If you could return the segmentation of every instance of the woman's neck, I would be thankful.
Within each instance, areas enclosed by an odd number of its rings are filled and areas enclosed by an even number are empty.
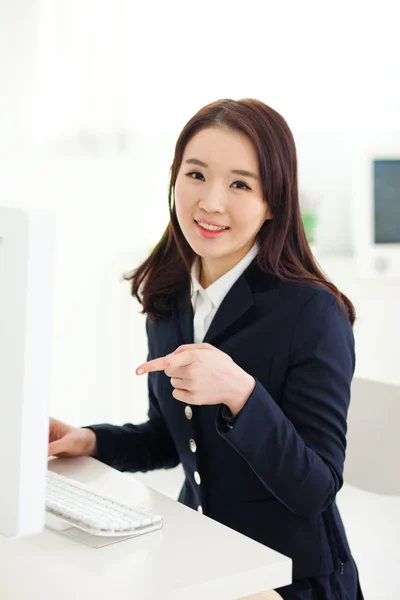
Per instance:
[[[229,261],[225,260],[215,261],[210,262],[202,258],[200,259],[199,274],[199,281],[202,287],[205,289],[211,285],[238,264],[247,253],[247,249],[244,254],[239,255],[234,259]]]
[[[231,254],[217,258],[207,259],[209,258],[198,257],[199,261],[199,265],[198,280],[201,285],[205,289],[211,285],[233,268],[247,255],[252,248],[256,240],[253,239],[237,251]]]

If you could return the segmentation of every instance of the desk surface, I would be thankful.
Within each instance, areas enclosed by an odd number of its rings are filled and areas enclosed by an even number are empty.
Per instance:
[[[230,600],[291,583],[292,564],[290,559],[214,521],[143,485],[130,476],[118,472],[91,458],[49,460],[49,468],[134,504],[141,504],[149,510],[162,514],[165,523],[161,530],[119,542],[102,548],[94,549],[49,529],[37,535],[18,539],[7,539],[0,536],[0,598],[6,600],[78,600],[92,598],[99,600],[113,599],[156,600]]]

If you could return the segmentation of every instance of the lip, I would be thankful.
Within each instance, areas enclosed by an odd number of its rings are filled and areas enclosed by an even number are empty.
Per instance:
[[[228,227],[228,226],[221,224],[219,224],[202,218],[200,219],[194,219],[196,223],[199,223],[200,221],[212,226],[221,227]]]
[[[213,239],[221,237],[229,231],[229,227],[228,229],[222,229],[218,231],[211,231],[204,228],[195,221],[194,220],[196,228],[196,229],[203,238]]]

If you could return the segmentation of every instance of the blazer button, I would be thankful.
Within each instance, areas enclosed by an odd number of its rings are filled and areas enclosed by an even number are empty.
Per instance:
[[[191,407],[188,404],[185,408],[185,415],[188,420],[190,420],[192,418],[193,414]]]
[[[197,447],[196,443],[194,439],[190,439],[189,442],[190,449],[193,453],[196,452],[197,448]]]
[[[197,507],[197,511],[201,514],[203,514],[203,509],[201,505],[200,505]]]
[[[196,483],[196,484],[200,485],[201,483],[201,479],[200,475],[196,470],[194,473],[194,479]]]

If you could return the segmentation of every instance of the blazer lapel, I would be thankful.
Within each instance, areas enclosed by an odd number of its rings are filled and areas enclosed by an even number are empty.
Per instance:
[[[188,291],[178,298],[176,306],[175,317],[178,323],[182,339],[182,344],[194,344],[194,337],[193,320],[194,316],[192,304]]]
[[[220,341],[222,335],[229,335],[229,329],[234,326],[243,317],[248,317],[251,310],[255,305],[254,294],[261,293],[269,290],[277,285],[277,279],[273,276],[261,271],[254,260],[242,275],[241,275],[228,292],[218,309],[204,338],[204,343],[210,343],[216,340]],[[189,290],[185,293],[181,294],[176,302],[175,317],[178,323],[182,339],[182,344],[194,344],[193,316],[193,310]]]
[[[204,338],[204,342],[209,343],[213,340],[218,337],[253,307],[254,303],[253,295],[245,277],[241,276],[228,292],[218,309]]]
[[[225,297],[218,309],[205,336],[204,341],[210,343],[218,339],[218,344],[225,337],[230,335],[230,331],[234,330],[236,326],[242,326],[245,324],[238,324],[239,320],[243,318],[247,321],[251,317],[252,311],[256,303],[255,299],[257,294],[266,292],[276,287],[278,281],[276,277],[263,271],[258,266],[255,258],[249,266],[234,284]]]

